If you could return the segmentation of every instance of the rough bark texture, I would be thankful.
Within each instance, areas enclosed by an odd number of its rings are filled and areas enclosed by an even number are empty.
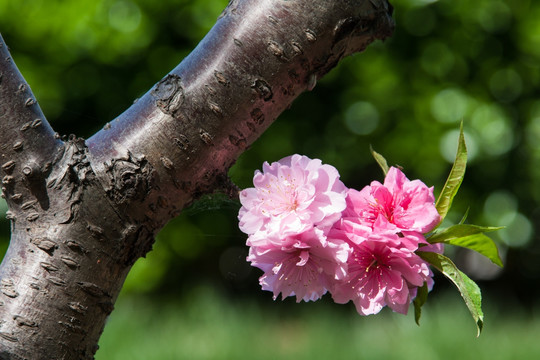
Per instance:
[[[86,141],[75,137],[60,140],[46,121],[29,88],[13,63],[0,37],[0,172],[3,195],[8,203],[12,234],[9,249],[0,267],[0,359],[91,359],[97,349],[97,342],[126,276],[133,263],[151,249],[155,234],[184,207],[202,194],[221,189],[234,193],[234,186],[228,182],[227,171],[237,158],[303,90],[314,88],[317,80],[331,69],[345,56],[364,49],[372,41],[390,36],[393,26],[390,7],[385,0],[288,0],[232,0],[210,32],[183,62],[124,113]]]

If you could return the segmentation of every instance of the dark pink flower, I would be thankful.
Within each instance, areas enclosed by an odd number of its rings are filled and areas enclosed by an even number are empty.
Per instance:
[[[346,273],[346,262],[349,248],[343,241],[328,241],[322,230],[313,228],[301,234],[287,237],[283,239],[270,239],[261,246],[251,246],[247,260],[251,262],[251,265],[259,268],[265,272],[259,279],[263,290],[273,291],[275,300],[281,292],[281,297],[296,296],[297,302],[303,301],[313,301],[319,299],[336,281],[344,278]]]
[[[347,263],[348,267],[348,274],[344,280],[337,283],[331,290],[334,300],[338,303],[345,303],[352,300],[361,315],[377,314],[386,304],[395,311],[401,313],[406,314],[411,301],[416,296],[417,288],[427,283],[429,288],[433,287],[432,273],[427,263],[414,253],[413,244],[425,243],[420,234],[414,233],[404,235],[387,232],[376,233],[357,227],[352,233],[341,230],[331,231],[329,237],[341,238],[346,237],[351,250]]]
[[[391,167],[385,177],[384,184],[374,181],[360,191],[352,189],[348,190],[347,207],[343,214],[343,218],[352,218],[362,224],[372,227],[378,221],[381,228],[396,231],[416,231],[422,233],[426,233],[432,230],[441,220],[434,204],[433,188],[429,188],[419,180],[410,181],[399,168]]]
[[[262,172],[256,171],[254,178],[255,187],[243,190],[240,194],[240,200],[242,204],[239,214],[240,229],[248,235],[257,233],[278,234],[282,237],[301,233],[315,226],[322,229],[329,229],[339,218],[346,205],[345,200],[347,188],[339,179],[339,173],[333,166],[323,164],[317,159],[313,160],[305,156],[297,155],[292,155],[272,164],[264,163]]]

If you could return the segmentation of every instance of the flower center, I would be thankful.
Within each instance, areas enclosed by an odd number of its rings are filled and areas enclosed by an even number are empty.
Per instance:
[[[297,187],[295,179],[289,175],[286,176],[282,175],[278,178],[274,178],[266,187],[266,191],[268,195],[268,205],[276,216],[281,213],[287,213],[296,211],[299,206],[297,191]]]
[[[370,264],[369,264],[365,270],[365,272],[369,272],[373,267],[377,268],[379,267],[379,263],[378,259],[374,257]]]

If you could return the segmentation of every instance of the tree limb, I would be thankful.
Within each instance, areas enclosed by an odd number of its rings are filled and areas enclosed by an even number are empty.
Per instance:
[[[220,189],[235,190],[226,177],[227,171],[237,158],[301,92],[314,87],[317,80],[331,69],[345,56],[364,49],[371,41],[388,37],[394,27],[386,0],[313,0],[309,1],[257,0],[232,0],[210,32],[184,61],[125,112],[85,142],[73,136],[63,141],[55,136],[9,56],[5,45],[0,47],[0,119],[3,130],[0,154],[4,165],[0,169],[4,195],[8,204],[12,228],[10,246],[0,268],[0,359],[52,358],[57,359],[92,359],[97,347],[97,342],[132,263],[151,249],[155,234],[184,207],[202,194]]]
[[[62,145],[60,141],[46,120],[29,86],[24,79],[10,56],[8,49],[1,35],[0,36],[0,126],[2,130],[0,134],[0,159],[3,178],[2,183],[2,193],[4,197],[9,195],[11,201],[15,204],[20,204],[30,197],[40,192],[44,180],[51,168],[52,159]],[[16,178],[24,179],[24,183],[33,185],[18,187]],[[8,217],[15,216],[13,208]],[[38,198],[38,201],[47,201],[42,198]],[[42,204],[45,208],[48,204]]]
[[[301,92],[314,87],[318,79],[335,66],[341,58],[364,48],[375,39],[388,36],[392,28],[387,5],[382,1],[334,1],[330,2],[310,1],[252,1],[232,1],[212,30],[184,61],[124,113],[87,141],[94,170],[115,201],[120,197],[123,213],[136,221],[150,220],[159,228],[184,206],[199,195],[227,185],[227,171],[237,158]],[[127,201],[113,188],[115,161],[130,158],[142,158],[151,168],[152,179],[140,180],[153,185],[140,188],[141,194],[134,195],[135,201]]]

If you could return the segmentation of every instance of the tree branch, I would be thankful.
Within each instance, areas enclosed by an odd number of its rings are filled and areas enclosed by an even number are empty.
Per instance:
[[[54,133],[44,116],[29,86],[20,73],[12,59],[1,35],[0,36],[0,126],[2,130],[0,134],[0,174],[2,174],[2,193],[10,205],[10,212],[7,217],[15,217],[17,211],[16,206],[21,204],[41,191],[55,155],[63,144]],[[47,207],[46,199],[40,196],[37,200],[41,202],[41,206]],[[15,186],[20,183],[24,186]]]
[[[221,188],[231,189],[226,173],[235,160],[302,91],[314,88],[316,82],[345,56],[364,49],[372,41],[390,36],[393,26],[386,0],[290,0],[232,0],[212,30],[186,59],[124,113],[85,142],[73,136],[63,142],[55,136],[9,55],[5,45],[0,46],[0,119],[3,130],[0,145],[2,186],[8,205],[12,228],[10,247],[0,267],[0,359],[52,358],[57,359],[92,359],[99,337],[128,272],[134,262],[151,249],[156,232],[185,206],[202,194]]]
[[[186,59],[128,110],[87,141],[94,169],[115,203],[120,205],[122,213],[138,222],[150,219],[157,229],[178,213],[183,206],[204,193],[227,186],[227,171],[237,158],[303,90],[314,88],[317,80],[335,66],[341,58],[364,48],[375,39],[386,37],[392,32],[392,23],[386,1],[231,1],[212,30]],[[132,168],[134,162],[145,163],[148,177],[137,180],[140,193],[127,200],[115,176],[119,159]]]

